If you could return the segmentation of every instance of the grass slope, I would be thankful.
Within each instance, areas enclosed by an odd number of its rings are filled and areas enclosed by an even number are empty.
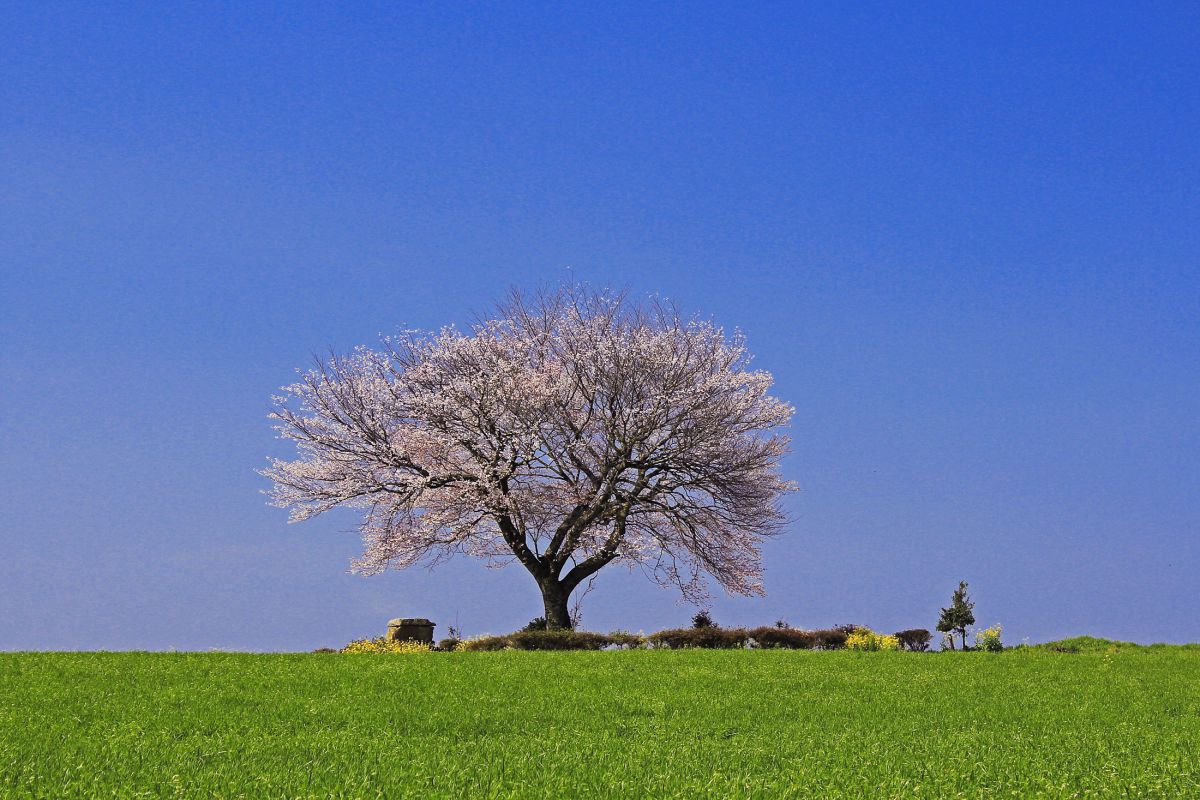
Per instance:
[[[1030,646],[1039,649],[1073,653],[1086,652],[1107,652],[1114,653],[1121,650],[1200,650],[1200,644],[1178,644],[1158,643],[1147,645],[1137,643],[1090,636],[1085,635],[1052,641]]]
[[[997,655],[752,651],[448,654],[391,656],[199,654],[0,654],[0,796],[7,797],[713,797],[1200,797],[1200,653],[1170,650],[1070,655],[1028,650]]]

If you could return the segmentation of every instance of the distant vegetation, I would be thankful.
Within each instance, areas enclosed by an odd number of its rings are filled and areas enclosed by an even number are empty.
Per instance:
[[[649,634],[618,631],[607,634],[551,625],[545,616],[538,616],[514,633],[463,639],[457,626],[450,627],[450,635],[435,646],[403,647],[380,638],[355,640],[339,651],[350,654],[375,654],[468,651],[531,650],[698,649],[756,649],[893,651],[928,652],[932,638],[930,631],[922,628],[906,629],[891,634],[879,633],[865,626],[850,624],[815,630],[799,630],[780,618],[771,626],[725,628],[720,625],[705,608],[692,615],[690,627],[663,630]],[[1003,651],[1000,624],[973,631],[974,645],[968,647],[967,636],[974,619],[973,603],[966,593],[968,583],[960,581],[948,608],[942,608],[937,629],[944,633],[942,650],[955,650],[954,634],[961,638],[961,650]]]
[[[434,646],[408,641],[389,641],[382,637],[355,640],[340,650],[320,648],[315,653],[374,654],[408,654],[442,652],[485,652],[505,650],[540,651],[654,649],[678,650],[695,649],[735,650],[740,649],[902,651],[927,652],[931,633],[923,628],[901,631],[890,635],[880,634],[862,626],[846,625],[820,630],[803,630],[777,624],[753,628],[722,628],[709,620],[709,624],[697,627],[664,630],[649,634],[637,634],[621,631],[602,633],[578,630],[550,630],[532,625],[510,634],[482,636],[464,640],[448,638]],[[1017,651],[1047,651],[1059,653],[1105,653],[1175,649],[1200,650],[1200,644],[1141,644],[1089,636],[1080,636],[1031,645],[1002,648],[999,642],[999,625],[976,632],[976,650],[986,652]]]
[[[869,651],[897,650],[926,651],[931,636],[928,630],[914,629],[889,635],[877,633],[863,626],[849,625],[817,630],[802,630],[779,624],[750,628],[723,628],[704,615],[700,625],[694,619],[692,627],[664,630],[649,634],[638,634],[622,631],[603,633],[569,629],[548,629],[539,618],[511,634],[481,636],[465,640],[446,638],[433,647],[412,642],[390,642],[381,637],[356,640],[339,651],[348,654],[395,654],[456,651],[481,652],[504,650],[543,651],[548,650],[685,649],[754,649],[833,650],[847,649]],[[325,647],[319,652],[335,652]]]

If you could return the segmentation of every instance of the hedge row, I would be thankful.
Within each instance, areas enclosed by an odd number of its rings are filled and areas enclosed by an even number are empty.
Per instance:
[[[739,649],[747,647],[752,642],[759,647],[784,649],[823,650],[844,648],[849,631],[844,627],[813,631],[765,626],[751,629],[711,627],[663,630],[649,635],[644,639],[650,646],[674,649],[694,648],[717,649]]]
[[[510,634],[497,636],[486,636],[462,641],[459,645],[459,649],[470,651],[491,651],[508,649],[525,650],[599,650],[611,646],[639,647],[643,641],[638,635],[621,633],[605,634],[584,631],[562,630],[524,630]]]
[[[480,637],[447,646],[443,644],[442,649],[460,649],[469,651],[522,650],[599,650],[611,647],[681,649],[693,648],[714,649],[741,649],[751,646],[765,648],[803,650],[831,650],[844,648],[848,636],[857,626],[848,626],[811,631],[780,627],[736,628],[708,627],[664,630],[644,636],[621,632],[606,634],[582,631],[560,630],[527,630],[505,635]],[[902,631],[901,645],[910,649],[920,649],[920,634],[924,633],[927,644],[929,636],[927,631]]]

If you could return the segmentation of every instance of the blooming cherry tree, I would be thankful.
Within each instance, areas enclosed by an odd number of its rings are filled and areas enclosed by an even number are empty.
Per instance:
[[[624,298],[572,287],[530,298],[513,293],[490,320],[433,334],[410,332],[384,339],[383,346],[329,359],[283,390],[272,415],[283,438],[296,442],[296,460],[273,460],[263,474],[273,480],[272,499],[297,522],[339,506],[361,507],[364,550],[354,569],[367,573],[445,559],[459,553],[523,565],[538,583],[550,628],[571,627],[567,601],[577,587],[611,562],[641,567],[657,582],[679,586],[687,600],[703,599],[705,572],[730,593],[762,594],[759,542],[784,522],[778,501],[791,487],[777,470],[789,440],[780,431],[794,413],[791,406],[769,395],[771,374],[749,368],[750,357],[740,335],[730,335],[707,321],[683,318],[662,302],[631,303]]]

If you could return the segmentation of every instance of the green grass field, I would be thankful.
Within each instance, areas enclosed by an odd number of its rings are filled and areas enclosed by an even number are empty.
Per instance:
[[[1072,655],[1028,650],[994,655],[760,651],[503,652],[386,656],[205,654],[0,654],[0,794],[9,797],[772,797],[1200,797],[1200,652],[1170,649]]]

